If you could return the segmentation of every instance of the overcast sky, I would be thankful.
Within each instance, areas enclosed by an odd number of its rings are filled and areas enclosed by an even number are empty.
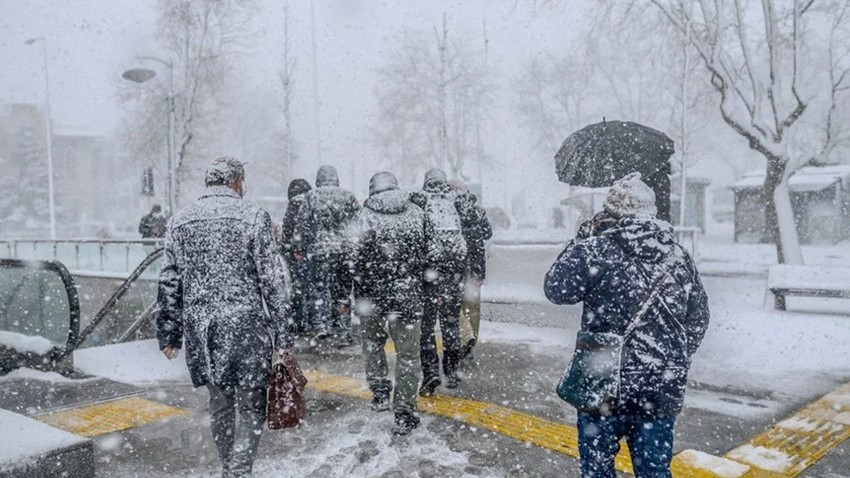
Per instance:
[[[440,23],[443,12],[448,13],[449,35],[462,36],[473,42],[483,42],[483,23],[486,19],[491,65],[498,74],[500,113],[498,121],[513,122],[513,88],[519,68],[533,55],[569,50],[572,39],[582,30],[584,18],[580,8],[572,10],[562,7],[555,12],[532,12],[525,2],[480,0],[415,2],[404,0],[377,2],[361,0],[315,0],[321,100],[322,159],[346,169],[369,163],[368,130],[374,122],[375,73],[396,36],[406,28],[431,29]],[[23,43],[31,37],[47,37],[52,114],[58,131],[84,131],[99,134],[115,133],[123,113],[116,95],[120,72],[137,65],[134,55],[162,53],[156,39],[156,0],[78,0],[71,2],[60,0],[0,0],[0,102],[42,102],[44,97],[43,60],[40,42],[30,46]],[[282,2],[266,0],[261,3],[256,28],[260,33],[240,66],[236,79],[249,91],[279,91],[277,73],[281,66]],[[293,21],[291,35],[297,60],[294,136],[299,140],[301,157],[316,157],[312,110],[309,1],[293,1],[291,7]],[[502,164],[527,155],[527,140],[518,136],[494,139]],[[357,181],[362,184],[370,171],[363,171]]]

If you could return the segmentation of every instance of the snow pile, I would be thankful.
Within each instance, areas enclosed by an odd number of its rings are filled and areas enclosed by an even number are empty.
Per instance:
[[[39,458],[55,450],[59,450],[84,443],[86,439],[52,427],[30,418],[4,410],[0,409],[0,461],[0,473],[18,466],[33,463]]]
[[[76,383],[80,383],[96,379],[93,378],[72,379],[55,372],[46,372],[24,367],[22,368],[16,369],[0,377],[0,382],[11,380],[27,380],[42,381],[56,383],[68,383],[72,382]]]
[[[74,352],[74,363],[77,370],[87,374],[106,378],[123,383],[136,384],[144,384],[154,382],[189,382],[189,375],[183,352],[175,359],[170,361],[160,352],[156,339],[146,340],[78,350]]]
[[[34,353],[40,355],[46,354],[56,346],[49,340],[40,336],[31,336],[15,332],[5,331],[0,331],[0,346],[4,346],[22,353]]]
[[[677,464],[686,466],[692,469],[704,471],[710,471],[712,475],[718,478],[738,478],[743,476],[750,470],[749,466],[724,458],[693,450],[684,450],[673,458]]]
[[[728,453],[727,457],[734,460],[750,464],[763,470],[772,471],[778,473],[783,473],[792,467],[793,463],[790,456],[778,450],[759,446],[753,446],[748,444],[737,448]]]

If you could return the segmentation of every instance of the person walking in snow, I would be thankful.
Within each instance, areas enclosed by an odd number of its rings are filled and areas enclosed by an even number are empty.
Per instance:
[[[354,227],[356,241],[354,285],[357,312],[363,328],[363,352],[365,357],[367,382],[373,394],[372,409],[378,411],[389,410],[393,383],[387,379],[388,370],[385,346],[388,337],[392,339],[396,350],[395,383],[392,404],[394,415],[393,434],[406,435],[419,425],[419,417],[415,414],[420,373],[420,337],[423,308],[422,299],[422,282],[426,244],[424,211],[409,201],[409,194],[400,190],[395,176],[388,172],[380,172],[371,177],[368,198],[359,212]]]
[[[143,239],[156,239],[164,237],[166,227],[167,219],[162,213],[160,204],[154,204],[150,213],[142,217],[138,229]]]
[[[350,329],[350,298],[352,286],[350,248],[350,239],[347,235],[347,228],[360,207],[353,193],[339,187],[339,178],[335,168],[324,164],[318,171],[314,189],[306,193],[303,206],[299,209],[292,238],[292,251],[307,258],[312,272],[311,299],[313,306],[311,321],[317,333],[313,340],[318,343],[330,338],[335,346],[347,346],[352,344]]]
[[[481,311],[481,288],[486,276],[486,255],[485,242],[492,237],[492,229],[485,210],[478,202],[477,197],[469,191],[465,183],[461,180],[452,180],[448,182],[456,192],[455,202],[461,221],[462,229],[467,248],[467,261],[463,284],[463,296],[459,324],[462,344],[461,355],[461,360],[472,360],[474,347],[478,341]]]
[[[604,207],[609,217],[601,217],[598,225],[584,229],[594,236],[569,243],[545,276],[545,294],[555,304],[584,303],[580,334],[615,334],[623,339],[618,397],[615,402],[595,410],[578,410],[578,424],[581,473],[584,478],[615,478],[614,459],[620,449],[619,440],[624,436],[629,447],[636,478],[670,477],[675,421],[682,408],[690,363],[708,327],[709,315],[707,297],[694,262],[685,249],[677,243],[670,224],[656,219],[655,195],[636,173],[616,182],[610,189]]]
[[[310,266],[305,256],[293,250],[293,240],[297,217],[306,200],[306,194],[312,189],[308,181],[299,178],[291,181],[288,188],[288,205],[281,225],[282,239],[282,251],[287,263],[292,281],[292,308],[293,330],[297,335],[308,334],[312,331],[310,320],[311,303],[309,299],[311,279]]]
[[[429,397],[440,384],[440,362],[436,342],[436,325],[439,321],[443,347],[442,366],[447,388],[455,388],[461,383],[457,372],[461,351],[459,320],[463,289],[463,280],[467,262],[467,246],[463,235],[462,222],[455,203],[456,195],[448,183],[446,173],[438,169],[432,169],[426,173],[422,191],[411,194],[411,201],[425,211],[427,240],[425,257],[426,263],[425,281],[423,286],[424,308],[421,337],[421,362],[423,378],[420,394]]]
[[[156,324],[160,349],[170,360],[175,358],[185,345],[187,363],[194,387],[206,386],[209,392],[212,434],[223,464],[223,477],[250,476],[266,415],[267,385],[275,347],[281,355],[289,353],[291,338],[288,332],[289,310],[289,290],[288,277],[273,237],[270,215],[255,205],[241,198],[246,190],[243,164],[235,158],[224,157],[212,161],[206,173],[206,190],[198,200],[171,218],[166,229],[164,258],[158,288]]]

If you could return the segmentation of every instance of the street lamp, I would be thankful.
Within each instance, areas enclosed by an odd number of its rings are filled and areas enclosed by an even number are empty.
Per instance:
[[[146,60],[158,62],[168,68],[169,74],[169,91],[166,99],[168,108],[167,143],[167,171],[168,185],[167,190],[169,215],[173,215],[176,210],[176,177],[174,161],[175,123],[175,102],[173,72],[173,62],[170,60],[164,60],[156,57],[146,56],[135,56],[136,60]],[[134,68],[126,71],[121,75],[123,79],[137,83],[143,83],[155,77],[157,73],[153,70],[142,68]]]
[[[48,168],[49,215],[51,240],[56,240],[56,225],[55,210],[52,151],[52,135],[50,106],[49,83],[47,48],[47,41],[45,37],[37,37],[25,41],[25,44],[31,45],[38,41],[42,41],[43,51],[45,90],[45,105],[46,145]]]

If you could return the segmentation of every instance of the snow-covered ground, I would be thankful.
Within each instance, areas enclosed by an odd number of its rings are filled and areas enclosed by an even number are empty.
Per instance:
[[[51,452],[84,443],[85,439],[67,432],[52,427],[30,418],[0,408],[0,463],[0,475],[4,476],[13,467],[19,467],[36,461],[41,457]]]

